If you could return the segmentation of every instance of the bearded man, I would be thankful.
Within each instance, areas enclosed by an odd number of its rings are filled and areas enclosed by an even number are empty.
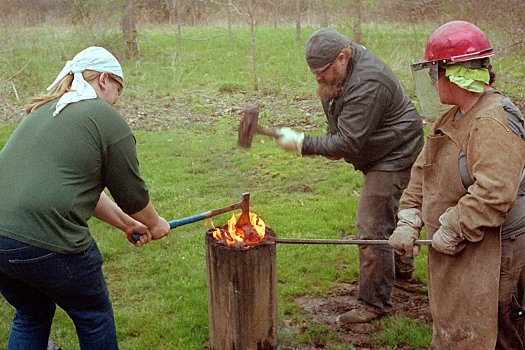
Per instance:
[[[324,28],[315,32],[309,39],[305,48],[306,61],[318,84],[318,92],[328,124],[326,136],[315,137],[287,128],[278,128],[279,136],[275,140],[277,145],[287,151],[296,151],[303,155],[320,155],[332,159],[343,159],[364,174],[364,185],[357,211],[357,233],[359,239],[374,240],[387,240],[396,227],[399,199],[410,178],[410,170],[424,144],[422,121],[413,104],[390,68],[364,47],[353,42],[333,29]],[[360,269],[358,298],[353,308],[339,316],[339,321],[345,324],[366,323],[388,314],[392,308],[391,295],[395,279],[411,279],[414,266],[412,258],[400,259],[388,245],[360,245],[359,250]]]

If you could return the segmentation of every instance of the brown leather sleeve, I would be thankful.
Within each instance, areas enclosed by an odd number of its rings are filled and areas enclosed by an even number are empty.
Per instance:
[[[400,204],[399,209],[403,209],[414,208],[421,210],[422,206],[422,166],[424,162],[424,147],[415,162],[411,170],[411,174],[410,181],[407,187],[404,191],[400,200]]]
[[[503,120],[492,117],[481,117],[477,119],[468,137],[467,146],[468,161],[474,183],[470,186],[467,194],[461,198],[454,210],[459,211],[457,217],[461,218],[461,229],[464,237],[471,241],[479,241],[484,237],[482,227],[496,227],[502,225],[506,215],[514,202],[519,186],[525,162],[525,142],[511,132]]]

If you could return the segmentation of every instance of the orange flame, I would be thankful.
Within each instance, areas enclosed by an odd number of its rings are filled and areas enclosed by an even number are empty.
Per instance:
[[[233,214],[225,226],[220,228],[216,227],[212,224],[212,232],[214,239],[224,242],[226,245],[231,246],[244,242],[255,243],[262,241],[265,235],[266,225],[264,221],[254,213],[249,212],[250,223],[241,227],[237,227],[236,224],[241,214]]]

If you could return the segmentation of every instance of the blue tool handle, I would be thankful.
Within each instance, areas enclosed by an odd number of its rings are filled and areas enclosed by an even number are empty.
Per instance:
[[[203,214],[198,214],[188,217],[176,220],[169,221],[170,228],[173,229],[177,227],[195,222],[206,219],[207,218],[206,213],[201,213]]]
[[[135,234],[131,234],[133,235],[131,236],[134,242],[138,242],[139,241],[141,236],[143,235],[139,233],[133,233]]]
[[[173,229],[180,226],[203,220],[209,217],[209,212],[205,212],[207,213],[198,214],[188,217],[183,218],[181,219],[169,221],[170,229]],[[132,234],[132,238],[135,242],[139,241],[142,234],[138,233]]]

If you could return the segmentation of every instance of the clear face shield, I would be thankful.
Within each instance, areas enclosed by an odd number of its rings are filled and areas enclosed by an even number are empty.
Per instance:
[[[440,102],[439,94],[437,89],[438,73],[438,62],[434,61],[435,62],[416,63],[411,65],[412,74],[416,89],[416,92],[419,103],[419,112],[421,116],[433,120],[435,120],[448,109],[451,107],[446,105],[445,105]]]

